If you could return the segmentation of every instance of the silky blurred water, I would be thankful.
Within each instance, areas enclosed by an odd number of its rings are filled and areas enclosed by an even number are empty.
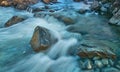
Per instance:
[[[37,18],[33,17],[33,13],[27,12],[28,11],[23,11],[15,10],[14,8],[8,7],[9,8],[0,7],[0,72],[81,72],[81,69],[79,68],[79,64],[77,60],[79,59],[76,55],[72,55],[68,52],[73,49],[71,48],[74,47],[74,51],[73,52],[77,50],[76,47],[78,43],[84,38],[92,39],[94,37],[101,40],[98,41],[105,41],[114,40],[114,37],[116,37],[108,25],[104,25],[106,24],[106,18],[102,17],[92,13],[86,13],[85,15],[81,15],[75,12],[70,10],[65,12],[62,11],[61,14],[62,14],[69,17],[76,18],[76,23],[73,25],[66,26],[64,23],[51,16],[46,16],[43,18]],[[44,27],[48,29],[59,39],[57,43],[51,47],[49,49],[46,54],[46,52],[35,53],[32,49],[29,43],[33,34],[34,30],[34,29],[36,26],[40,26]],[[24,15],[28,17],[28,19],[24,21],[11,26],[5,28],[4,25],[13,15]],[[81,3],[75,3],[73,4],[69,4],[74,8],[78,9],[83,8],[89,8],[89,5],[85,5]],[[57,1],[65,3],[68,1],[68,3],[72,3],[72,1],[67,0],[59,0]],[[37,7],[41,5],[42,4],[38,4],[33,6],[31,7]],[[86,33],[86,35],[83,35],[83,38],[82,37],[81,33]],[[66,6],[66,4],[61,4],[62,6]],[[67,27],[68,28],[70,29],[68,33]],[[58,3],[58,7],[60,6]],[[57,4],[54,5],[57,6]]]

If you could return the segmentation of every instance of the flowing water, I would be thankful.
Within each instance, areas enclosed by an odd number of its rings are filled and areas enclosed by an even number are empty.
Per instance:
[[[69,15],[70,11],[73,15],[70,14],[70,16],[73,16],[73,18],[77,16],[80,17],[77,19],[79,19],[75,25],[66,26],[64,23],[50,16],[46,16],[45,18],[37,18],[33,17],[33,13],[31,13],[24,11],[15,10],[14,8],[8,7],[9,8],[0,7],[0,72],[81,72],[78,61],[79,57],[78,57],[75,55],[71,55],[69,52],[70,49],[71,51],[73,46],[75,52],[77,49],[77,44],[84,38],[93,40],[94,39],[98,40],[107,44],[111,43],[112,44],[117,42],[116,40],[119,38],[115,35],[117,34],[112,33],[109,26],[105,25],[107,19],[104,18],[91,13],[92,14],[87,13],[86,15],[82,15],[75,13],[72,11],[71,10],[67,12],[65,12],[65,15]],[[34,28],[37,26],[41,26],[46,28],[54,32],[55,36],[59,39],[57,43],[54,45],[46,52],[35,53],[32,49],[29,43],[33,34],[34,30]],[[4,27],[5,22],[15,15],[24,15],[28,17],[28,19],[24,21],[9,27],[5,28]],[[72,32],[68,32],[66,28],[69,28],[70,26],[70,31]],[[70,4],[72,5],[77,9],[79,8],[74,5],[76,4]],[[58,0],[61,2],[66,2],[63,0]],[[81,34],[83,33],[83,38],[82,38]],[[72,1],[66,0],[67,1],[71,2]],[[113,44],[112,48],[114,46]],[[118,48],[117,46],[116,49]],[[80,33],[79,31],[80,29]]]

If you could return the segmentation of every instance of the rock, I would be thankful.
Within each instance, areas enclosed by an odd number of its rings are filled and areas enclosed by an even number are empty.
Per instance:
[[[45,3],[50,3],[52,1],[48,0],[41,0]]]
[[[13,16],[12,18],[5,23],[5,27],[8,27],[12,25],[16,24],[25,20],[25,18],[18,16]]]
[[[109,63],[108,59],[102,59],[103,66],[104,65],[108,65]]]
[[[34,31],[32,38],[30,42],[31,46],[35,52],[38,52],[46,50],[50,47],[57,42],[57,38],[53,35],[51,31],[43,27],[37,26]]]
[[[109,21],[110,24],[120,25],[120,9]]]
[[[100,5],[98,1],[94,0],[90,8],[92,9],[90,10],[95,10],[96,11],[100,10]]]
[[[0,5],[3,6],[11,6],[11,2],[5,1],[1,1]]]
[[[110,65],[113,66],[114,64],[114,62],[110,59],[108,60]]]
[[[113,4],[113,7],[117,8],[116,7],[120,8],[120,0],[115,0]]]
[[[82,0],[72,0],[75,2],[80,2]]]
[[[64,22],[65,24],[69,25],[70,24],[74,24],[75,22],[72,18],[64,16],[61,16],[60,20]]]
[[[43,2],[47,4],[51,2],[57,2],[57,0],[42,0]]]
[[[86,44],[88,43],[84,43],[80,45],[82,46],[78,47],[81,49],[78,51],[78,56],[82,57],[83,58],[92,58],[97,57],[104,58],[108,58],[115,59],[116,58],[116,54],[112,52],[110,48],[105,45],[103,45],[95,43],[90,43]]]
[[[101,58],[99,57],[94,57],[93,60],[99,60]]]
[[[92,69],[92,64],[90,60],[86,60],[84,66],[85,64],[86,69]]]
[[[44,9],[38,8],[34,8],[32,12],[34,13],[44,11]]]
[[[101,71],[104,72],[120,72],[119,70],[113,67],[109,67],[111,68],[105,68]]]
[[[49,10],[49,12],[56,12],[53,10]]]
[[[84,14],[88,11],[84,9],[80,9],[79,11],[76,11],[81,14]]]
[[[1,0],[0,2],[0,6],[14,6],[15,8],[22,9],[26,9],[29,5],[37,3],[39,0]]]
[[[34,17],[45,18],[45,16],[48,14],[39,12],[37,13],[36,14],[35,12]]]
[[[96,67],[101,68],[103,67],[103,65],[101,61],[99,60],[95,60],[95,62],[94,62]]]

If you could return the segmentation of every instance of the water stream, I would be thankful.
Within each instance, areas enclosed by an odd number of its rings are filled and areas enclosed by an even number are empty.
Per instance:
[[[61,15],[62,14],[69,16],[69,15],[74,18],[74,17],[78,16],[76,20],[77,20],[75,24],[67,26],[62,22],[53,17],[49,16],[45,16],[44,18],[37,18],[33,17],[33,13],[32,13],[25,11],[20,11],[10,7],[6,8],[2,7],[0,7],[0,72],[82,72],[79,66],[78,59],[80,59],[79,57],[75,55],[71,55],[68,51],[73,49],[70,47],[74,47],[75,48],[74,51],[78,50],[76,49],[77,45],[83,38],[88,40],[95,41],[93,40],[104,42],[104,43],[109,45],[112,44],[111,47],[114,47],[117,51],[120,40],[117,34],[111,31],[111,27],[107,25],[106,26],[107,20],[106,18],[105,18],[92,13],[86,13],[85,15],[81,15],[70,10],[66,11],[62,13],[61,11]],[[37,26],[41,26],[46,28],[54,32],[53,34],[59,38],[59,41],[48,50],[46,54],[46,52],[35,53],[32,49],[29,43],[33,34],[34,30],[34,28]],[[29,18],[28,19],[24,21],[6,28],[4,26],[5,22],[15,15],[21,15],[26,16]],[[75,5],[79,3],[74,3],[76,4],[71,4],[72,6],[77,9],[82,8]],[[70,2],[71,3],[71,1],[67,0],[66,1],[62,0],[57,0],[64,3],[64,2]],[[88,4],[87,6],[81,4],[81,6],[88,8]],[[39,6],[39,3],[38,5],[35,6]],[[70,32],[67,31],[69,30]]]

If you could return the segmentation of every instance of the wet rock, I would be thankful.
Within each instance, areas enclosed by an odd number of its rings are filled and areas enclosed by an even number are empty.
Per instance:
[[[109,63],[108,59],[102,59],[103,66],[104,65],[108,65]]]
[[[115,0],[113,4],[113,7],[117,8],[115,7],[120,8],[120,0]]]
[[[78,47],[81,49],[78,51],[78,56],[82,57],[83,58],[92,58],[97,57],[104,58],[108,58],[115,59],[116,58],[116,54],[115,53],[114,54],[112,50],[111,52],[111,49],[105,45],[103,45],[95,43],[90,43],[86,44],[88,43],[84,43],[80,45],[82,46]]]
[[[52,1],[48,0],[41,0],[45,3],[50,3]]]
[[[37,26],[34,31],[32,38],[30,42],[31,46],[35,52],[39,52],[45,50],[46,50],[51,46],[57,42],[57,38],[53,35],[51,31],[43,27]]]
[[[120,72],[118,69],[111,67],[110,68],[106,68],[101,71],[103,72]]]
[[[44,11],[44,9],[40,8],[35,8],[31,11],[34,13]]]
[[[75,2],[80,2],[82,0],[72,0]]]
[[[96,11],[100,10],[100,6],[101,7],[98,1],[94,0],[90,8],[92,9],[90,10],[95,10]]]
[[[88,69],[92,69],[92,64],[90,60],[87,60],[85,63],[86,68]]]
[[[13,16],[12,18],[5,23],[5,27],[8,27],[12,25],[16,24],[25,20],[25,18],[18,16]]]
[[[11,2],[7,1],[3,0],[5,1],[1,1],[0,5],[3,6],[11,6]]]
[[[53,10],[49,10],[49,12],[56,12]]]
[[[15,8],[22,9],[26,9],[29,5],[37,3],[39,0],[1,0],[0,2],[0,6],[14,6]]]
[[[43,2],[47,4],[51,2],[57,2],[57,0],[42,0]]]
[[[113,66],[114,64],[114,62],[110,59],[108,60],[110,65]]]
[[[101,58],[99,57],[94,57],[93,60],[99,60]]]
[[[103,63],[99,60],[95,60],[95,62],[94,62],[96,67],[101,68],[103,67]]]
[[[65,24],[69,25],[70,24],[74,24],[75,23],[74,19],[73,19],[69,17],[61,16],[60,20],[64,22]]]
[[[120,25],[120,9],[109,21],[110,24]]]
[[[36,14],[35,12],[34,17],[45,18],[45,16],[48,14],[39,12],[37,13]]]
[[[76,11],[81,14],[84,14],[88,11],[84,9],[80,9],[79,11]]]

